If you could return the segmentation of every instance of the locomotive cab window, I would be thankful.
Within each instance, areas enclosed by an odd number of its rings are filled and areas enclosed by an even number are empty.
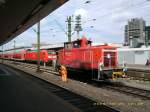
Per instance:
[[[92,41],[88,40],[84,38],[80,39],[77,40],[72,42],[68,42],[64,43],[64,48],[66,49],[77,48],[84,47],[91,46]]]
[[[74,41],[73,44],[73,48],[80,48],[81,44],[81,42],[79,41]]]
[[[88,40],[87,42],[87,46],[91,46],[92,41]]]
[[[64,48],[67,49],[71,49],[72,47],[72,43],[71,42],[68,42],[64,43]]]

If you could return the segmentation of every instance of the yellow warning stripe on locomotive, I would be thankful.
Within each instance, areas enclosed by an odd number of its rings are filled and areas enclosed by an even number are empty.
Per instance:
[[[112,79],[115,79],[119,77],[125,77],[125,72],[121,71],[116,71],[118,72],[113,72],[112,77]]]

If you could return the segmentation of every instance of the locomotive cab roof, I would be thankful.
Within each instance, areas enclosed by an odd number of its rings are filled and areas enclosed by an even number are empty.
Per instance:
[[[80,39],[78,39],[74,41],[70,42],[65,42],[64,45],[65,50],[66,49],[77,48],[84,47],[91,46],[92,41],[91,40],[87,40],[87,38],[83,37]]]

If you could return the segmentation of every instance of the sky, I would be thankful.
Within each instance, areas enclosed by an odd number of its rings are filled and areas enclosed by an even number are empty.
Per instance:
[[[69,1],[54,11],[46,17],[45,18],[41,20],[41,43],[52,44],[61,43],[67,41],[67,37],[65,33],[67,30],[66,20],[68,16],[72,16],[74,19],[76,15],[80,14],[82,17],[82,25],[83,31],[80,32],[80,36],[86,36],[89,40],[90,38],[93,42],[108,43],[123,43],[124,39],[124,27],[129,19],[137,17],[138,18],[142,18],[146,21],[146,25],[150,25],[150,0],[69,0]],[[36,33],[32,30],[37,28],[36,24],[30,28],[23,33],[18,36],[14,39],[4,45],[4,49],[9,49],[13,48],[14,44],[14,40],[16,41],[16,45],[17,47],[22,46],[29,46],[37,41],[36,38],[37,37]],[[77,36],[75,32],[72,36],[72,40],[78,39],[77,38]],[[75,22],[72,22],[72,30],[74,30],[74,26]],[[87,4],[86,1],[91,1]],[[96,19],[95,21],[92,19]],[[75,21],[75,19],[72,20]]]

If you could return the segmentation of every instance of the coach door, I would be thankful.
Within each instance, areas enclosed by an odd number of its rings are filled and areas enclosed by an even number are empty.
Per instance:
[[[26,55],[26,51],[22,51],[21,54],[21,60],[23,60],[24,62]]]
[[[115,66],[116,64],[116,57],[117,59],[116,54],[116,50],[110,50],[104,49],[103,52],[103,59],[104,67],[107,68],[111,68]]]

